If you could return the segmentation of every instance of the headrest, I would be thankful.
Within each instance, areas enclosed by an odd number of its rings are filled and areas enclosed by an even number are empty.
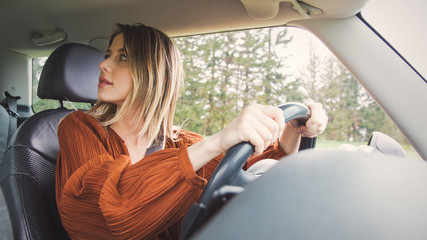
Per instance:
[[[78,102],[95,103],[97,100],[97,86],[100,72],[98,65],[103,59],[103,53],[92,47],[83,44],[75,43],[67,43],[56,49],[49,57],[46,62],[42,71],[39,83],[37,95],[42,99],[67,100],[74,102]]]

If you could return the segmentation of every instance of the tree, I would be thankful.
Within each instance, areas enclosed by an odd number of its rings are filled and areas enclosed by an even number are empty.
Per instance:
[[[408,145],[409,143],[397,127],[376,102],[366,93],[367,97],[364,100],[364,105],[361,109],[360,113],[363,119],[360,124],[360,128],[363,129],[362,134],[364,134],[364,138],[368,139],[373,132],[374,131],[379,131],[385,133],[394,139],[401,144]]]
[[[278,34],[270,29],[258,29],[248,31],[232,32],[174,39],[182,51],[184,67],[186,74],[186,82],[176,111],[175,124],[180,125],[185,121],[185,128],[198,132],[204,135],[210,135],[219,131],[223,128],[246,106],[251,102],[277,104],[282,97],[283,93],[285,75],[281,73],[282,61],[275,53],[274,48],[278,46],[284,47],[291,39],[286,38],[286,31],[282,31]]]
[[[264,42],[265,42],[263,60],[261,64],[261,69],[263,69],[264,75],[262,79],[262,89],[260,89],[261,94],[258,99],[258,102],[264,104],[276,105],[284,103],[286,99],[286,94],[287,90],[286,79],[288,76],[284,74],[282,70],[285,64],[285,59],[278,56],[276,49],[280,48],[285,49],[288,43],[292,41],[292,37],[288,37],[287,28],[279,28],[277,32],[273,32],[273,28],[269,28],[267,29],[263,29],[265,35]]]
[[[320,91],[322,94],[321,101],[327,111],[329,119],[328,127],[325,132],[326,138],[342,141],[358,141],[362,140],[359,127],[361,119],[359,112],[360,109],[359,100],[361,92],[361,87],[348,70],[334,57],[330,57],[327,61],[327,68],[322,78],[324,83],[324,84]]]
[[[309,45],[308,52],[309,58],[300,73],[300,78],[291,78],[283,72],[287,65],[286,57],[279,57],[276,50],[280,48],[284,49],[293,39],[288,34],[286,28],[276,28],[274,29],[259,29],[179,38],[175,39],[181,50],[186,78],[183,91],[177,107],[175,124],[180,125],[185,122],[184,128],[206,135],[214,134],[226,126],[243,108],[252,102],[275,105],[288,101],[302,102],[304,99],[311,98],[322,103],[329,117],[329,124],[324,134],[319,138],[342,141],[367,141],[372,131],[376,130],[389,134],[398,141],[405,142],[404,138],[391,121],[359,84],[346,68],[333,56],[325,57],[319,54],[313,43]]]

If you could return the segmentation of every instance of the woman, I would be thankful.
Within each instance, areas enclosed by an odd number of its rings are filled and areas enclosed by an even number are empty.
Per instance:
[[[172,126],[174,111],[183,77],[183,72],[179,52],[170,39],[159,30],[141,25],[119,25],[118,29],[111,37],[104,61],[98,65],[101,71],[98,87],[98,103],[87,113],[79,111],[74,112],[62,120],[58,128],[58,136],[60,147],[57,166],[56,185],[57,204],[63,225],[72,239],[145,239],[150,238],[177,239],[179,235],[179,223],[192,203],[197,201],[212,172],[227,149],[242,141],[250,141],[255,147],[255,152],[245,167],[249,167],[259,160],[266,158],[278,159],[297,150],[301,135],[313,137],[323,132],[326,126],[327,118],[321,105],[312,101],[305,103],[312,109],[312,116],[304,127],[294,128],[288,124],[285,128],[283,116],[280,110],[274,107],[254,104],[247,108],[222,131],[205,140],[200,135],[186,131],[174,131]]]

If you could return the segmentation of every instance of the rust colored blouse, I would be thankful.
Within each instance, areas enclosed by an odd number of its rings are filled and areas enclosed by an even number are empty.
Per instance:
[[[57,204],[63,225],[72,239],[178,239],[180,222],[193,202],[197,202],[211,174],[222,157],[218,156],[198,171],[194,172],[187,153],[187,147],[202,140],[202,136],[188,131],[180,130],[178,141],[167,140],[165,148],[149,155],[132,165],[125,142],[110,128],[104,128],[93,118],[81,111],[76,111],[64,118],[58,126],[58,135],[60,150],[57,163],[56,180],[56,196]],[[248,160],[247,167],[261,159],[268,158],[278,159],[286,155],[280,149],[276,140],[261,156],[254,157]]]

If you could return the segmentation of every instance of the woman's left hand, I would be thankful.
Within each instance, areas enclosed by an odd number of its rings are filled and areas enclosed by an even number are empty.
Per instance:
[[[311,98],[303,102],[310,108],[311,112],[311,117],[309,118],[304,126],[295,125],[293,121],[288,122],[285,127],[284,131],[280,137],[279,142],[280,146],[285,153],[289,154],[297,152],[299,148],[301,136],[313,138],[323,133],[326,127],[328,120],[326,113],[321,103],[315,103]]]
[[[307,121],[305,125],[300,127],[299,131],[303,137],[306,137],[313,138],[323,133],[327,125],[328,119],[328,118],[324,109],[321,103],[315,102],[311,99],[309,99],[304,101],[304,104],[308,106],[310,108],[311,112],[311,116]]]

